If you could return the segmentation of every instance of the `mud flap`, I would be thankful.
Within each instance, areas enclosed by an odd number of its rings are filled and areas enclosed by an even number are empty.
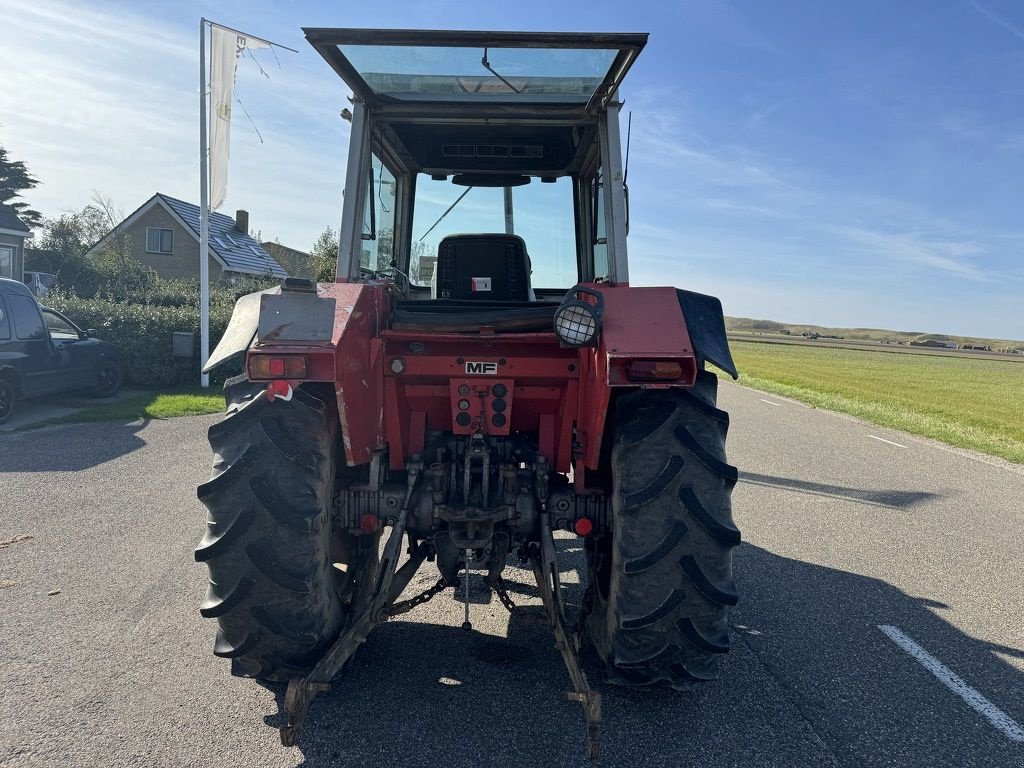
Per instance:
[[[719,299],[708,295],[677,289],[677,296],[689,333],[692,346],[702,370],[705,362],[710,362],[736,379],[738,375],[729,347],[725,328],[723,308]]]

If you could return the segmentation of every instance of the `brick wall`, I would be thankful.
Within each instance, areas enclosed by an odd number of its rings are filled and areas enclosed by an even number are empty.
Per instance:
[[[138,261],[151,268],[162,278],[199,278],[199,242],[189,231],[185,229],[159,204],[155,204],[152,208],[143,214],[125,230],[131,241],[131,253]],[[147,240],[146,231],[149,227],[172,229],[173,233],[172,254],[147,253],[146,248]],[[220,280],[222,269],[220,265],[211,255],[209,259],[209,272],[211,280]]]

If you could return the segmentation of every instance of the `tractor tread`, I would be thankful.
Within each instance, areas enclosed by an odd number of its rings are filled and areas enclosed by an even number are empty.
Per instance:
[[[678,426],[674,431],[676,438],[700,461],[709,469],[728,481],[735,483],[738,479],[738,470],[733,466],[717,458],[698,440],[691,433],[685,426]]]
[[[242,578],[225,596],[219,597],[215,590],[216,585],[211,581],[207,597],[201,605],[200,614],[206,618],[215,618],[224,614],[231,610],[243,600],[254,585],[254,581],[249,578]]]
[[[706,509],[692,489],[687,487],[681,487],[679,493],[679,499],[694,518],[713,536],[723,544],[733,546],[741,543],[741,532],[733,525],[722,521],[715,517]]]
[[[236,540],[243,536],[251,525],[252,519],[251,515],[239,514],[225,524],[218,523],[211,521],[211,527],[204,536],[194,553],[194,557],[197,562],[208,562],[228,550]]]
[[[667,645],[652,653],[643,655],[642,657],[629,657],[616,652],[615,661],[615,665],[620,669],[628,669],[658,664],[664,661],[674,658],[680,649],[678,645]]]
[[[631,510],[649,503],[661,495],[664,491],[675,479],[682,470],[684,463],[683,458],[677,454],[669,458],[657,476],[643,487],[633,492],[623,493],[623,509]]]
[[[336,579],[331,561],[331,511],[340,438],[338,421],[324,401],[299,387],[290,401],[262,398],[263,387],[241,378],[231,379],[225,386],[226,412],[223,420],[209,430],[210,442],[216,456],[212,479],[199,487],[196,494],[209,511],[209,527],[194,556],[209,567],[210,588],[199,613],[218,622],[215,655],[231,659],[233,673],[278,682],[308,670],[341,631],[345,609],[336,593]]]
[[[683,690],[718,677],[729,644],[728,609],[738,601],[732,577],[732,551],[741,538],[732,518],[730,497],[738,472],[724,460],[728,415],[716,407],[717,379],[703,371],[692,390],[636,390],[617,397],[611,424],[612,533],[586,541],[591,590],[586,621],[592,642],[611,684],[636,687],[668,687]]]
[[[642,616],[629,618],[621,618],[620,623],[622,629],[638,629],[652,625],[669,615],[682,603],[687,594],[682,589],[675,589],[665,600],[652,611]]]
[[[729,652],[729,640],[727,630],[719,635],[712,638],[707,637],[700,632],[690,617],[683,617],[676,621],[676,626],[682,636],[697,647],[712,653],[723,654]]]
[[[722,588],[714,584],[705,574],[696,560],[692,555],[685,555],[680,560],[680,566],[696,589],[706,596],[710,600],[725,605],[733,606],[737,604],[739,598],[733,588]]]
[[[687,534],[688,528],[682,520],[677,520],[672,522],[672,527],[670,531],[655,548],[643,555],[624,560],[623,567],[624,573],[629,574],[639,573],[657,564],[671,553]]]
[[[242,655],[248,652],[256,643],[256,637],[253,635],[246,635],[241,642],[234,644],[227,639],[223,631],[224,630],[218,629],[214,646],[214,654],[219,657],[224,658],[234,658]]]

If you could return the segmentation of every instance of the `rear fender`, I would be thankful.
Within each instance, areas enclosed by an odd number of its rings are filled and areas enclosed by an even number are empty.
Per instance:
[[[677,289],[676,293],[684,318],[693,350],[698,360],[699,368],[703,370],[705,362],[709,362],[728,373],[734,379],[738,379],[738,373],[732,357],[727,338],[722,305],[717,297]]]
[[[280,294],[280,287],[276,287],[242,296],[237,301],[227,328],[203,369],[203,373],[208,373],[246,351],[255,339],[259,324],[261,302],[263,295]]]
[[[599,284],[587,284],[588,288],[598,291],[604,296],[604,313],[598,347],[581,349],[580,394],[576,425],[578,442],[582,444],[584,466],[596,470],[599,465],[606,420],[614,388],[634,388],[641,385],[627,377],[627,367],[632,360],[663,360],[679,362],[684,372],[680,382],[647,384],[642,386],[693,386],[699,372],[710,362],[737,379],[738,374],[729,349],[721,302],[715,297],[678,289],[655,287],[615,287]]]

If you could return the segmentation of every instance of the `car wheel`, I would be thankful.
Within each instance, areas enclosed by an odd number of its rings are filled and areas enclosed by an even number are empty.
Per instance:
[[[121,385],[122,377],[120,366],[115,361],[108,361],[101,364],[97,372],[96,383],[91,393],[96,397],[104,398],[114,396],[119,390]]]
[[[8,378],[0,377],[0,424],[4,423],[10,418],[14,411],[16,399],[16,390],[12,381]]]

